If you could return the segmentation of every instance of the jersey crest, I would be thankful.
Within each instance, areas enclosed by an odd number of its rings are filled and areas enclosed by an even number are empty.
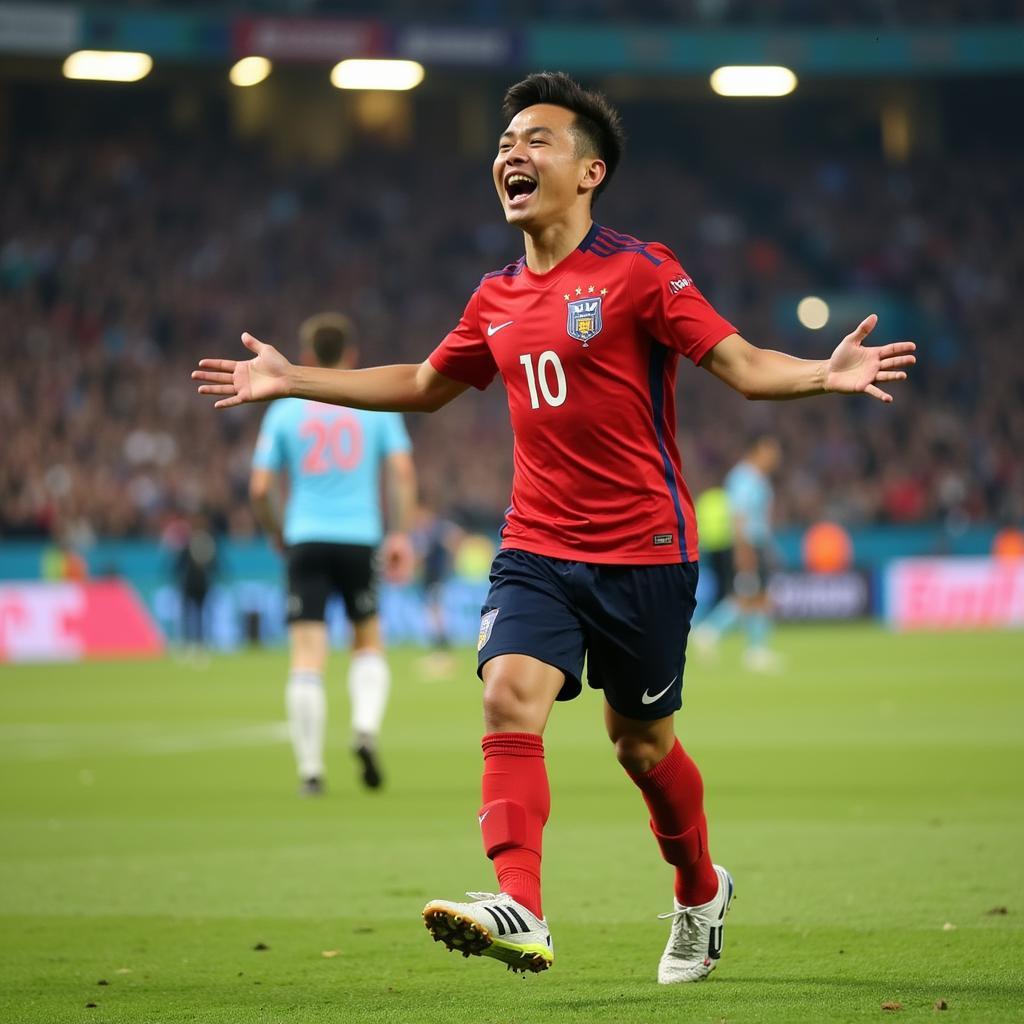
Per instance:
[[[589,341],[600,333],[603,327],[602,310],[602,296],[589,296],[584,298],[569,300],[567,310],[567,324],[566,329],[569,336],[582,343],[583,347],[588,347]]]

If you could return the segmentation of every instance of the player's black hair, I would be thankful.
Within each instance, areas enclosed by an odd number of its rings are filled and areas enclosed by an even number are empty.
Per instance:
[[[349,318],[339,313],[326,312],[314,315],[302,324],[299,331],[300,341],[303,347],[312,351],[319,365],[326,367],[334,367],[339,363],[352,342],[355,333],[354,326]]]
[[[610,181],[621,159],[625,141],[625,135],[619,113],[602,93],[585,89],[564,72],[538,72],[509,87],[504,97],[501,113],[507,122],[528,107],[538,104],[550,104],[566,108],[575,114],[573,129],[577,139],[577,151],[580,156],[594,154],[606,164],[606,176],[593,192],[595,201]]]

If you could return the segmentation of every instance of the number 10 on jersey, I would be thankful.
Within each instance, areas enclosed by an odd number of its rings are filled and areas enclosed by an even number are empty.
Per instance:
[[[540,396],[542,396],[546,404],[552,407],[559,407],[565,402],[567,391],[565,374],[557,353],[551,350],[546,350],[539,356],[535,372],[532,354],[520,355],[520,362],[524,367],[531,400],[531,408],[538,409],[540,405]],[[551,388],[550,377],[554,377],[555,389]]]

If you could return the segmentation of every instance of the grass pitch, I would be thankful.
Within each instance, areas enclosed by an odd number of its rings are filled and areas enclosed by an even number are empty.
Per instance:
[[[278,652],[215,658],[204,672],[173,662],[0,668],[0,1021],[28,1022],[466,1022],[470,1024],[556,1024],[567,1022],[1021,1021],[1024,1014],[1024,636],[1014,634],[898,636],[861,628],[786,630],[778,639],[790,667],[777,679],[746,675],[738,668],[738,647],[726,648],[716,664],[690,663],[680,733],[705,773],[713,855],[733,872],[738,888],[720,968],[707,984],[662,988],[653,979],[668,925],[654,917],[671,906],[670,876],[646,827],[642,800],[618,768],[602,731],[599,694],[557,708],[547,737],[554,812],[546,835],[545,904],[558,955],[552,971],[520,979],[491,961],[450,956],[431,943],[418,914],[427,898],[495,887],[478,838],[479,694],[468,651],[451,677],[429,679],[416,651],[395,651],[393,700],[383,745],[389,785],[379,795],[359,790],[347,748],[342,660],[332,664],[329,792],[323,800],[299,800],[282,727],[284,656]]]

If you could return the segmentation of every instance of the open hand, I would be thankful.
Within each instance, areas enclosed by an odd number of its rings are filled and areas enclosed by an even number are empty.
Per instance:
[[[877,314],[869,314],[854,331],[843,339],[834,351],[826,368],[825,390],[841,393],[865,393],[885,403],[893,402],[892,396],[877,386],[878,383],[901,381],[907,378],[907,373],[900,368],[912,366],[916,361],[915,352],[916,346],[913,342],[898,342],[879,347],[864,347],[862,343],[878,322]]]
[[[290,375],[293,365],[272,346],[261,342],[249,333],[242,333],[241,342],[256,355],[251,360],[201,359],[198,370],[193,371],[191,379],[203,382],[198,389],[199,394],[222,396],[215,404],[215,408],[226,408],[250,402],[266,401],[288,396],[290,389]]]

